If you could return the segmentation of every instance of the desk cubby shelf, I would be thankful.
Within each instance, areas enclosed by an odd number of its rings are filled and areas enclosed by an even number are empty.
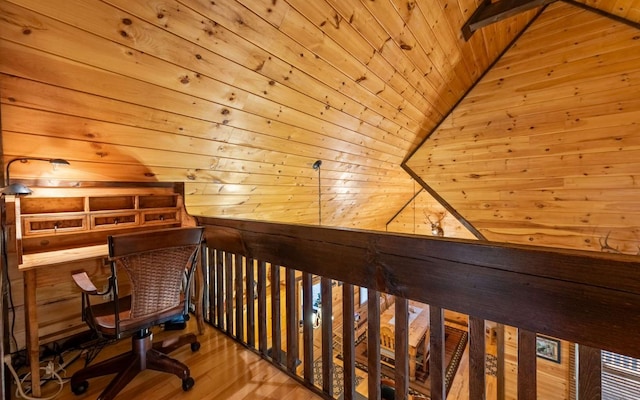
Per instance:
[[[176,224],[180,222],[180,213],[177,194],[157,195],[108,195],[58,198],[54,197],[27,197],[20,200],[21,217],[24,238],[28,237],[78,233],[85,231],[111,229],[116,229],[146,225]]]

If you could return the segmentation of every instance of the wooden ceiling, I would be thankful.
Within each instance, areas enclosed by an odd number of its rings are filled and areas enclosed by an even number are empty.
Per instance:
[[[569,4],[555,2],[542,14],[452,111],[407,162],[409,168],[483,237],[490,240],[584,249],[640,253],[640,230],[638,141],[640,132],[640,103],[637,95],[640,90],[640,30],[637,25],[630,25]]]
[[[404,160],[421,145],[427,152],[433,142],[423,140],[438,127],[500,55],[540,12],[539,7],[480,29],[466,42],[460,29],[483,0],[457,0],[402,1],[396,0],[215,0],[64,0],[0,0],[0,82],[3,161],[20,156],[68,158],[72,165],[53,172],[46,163],[13,163],[10,176],[43,184],[74,184],[79,181],[186,181],[188,209],[192,214],[318,224],[360,228],[414,231],[425,222],[424,209],[444,209],[401,167]],[[582,1],[587,5],[636,22],[640,21],[640,0]],[[414,213],[414,224],[396,222],[418,192],[422,209]],[[550,5],[570,15],[578,6],[564,2]],[[466,207],[459,214],[473,225],[473,217]],[[317,159],[323,162],[319,171],[312,167]],[[428,183],[430,177],[416,177]]]

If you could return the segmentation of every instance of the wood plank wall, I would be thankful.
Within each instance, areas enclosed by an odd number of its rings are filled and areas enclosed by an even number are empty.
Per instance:
[[[73,184],[78,181],[186,181],[187,205],[193,215],[230,216],[286,222],[318,223],[318,193],[320,185],[323,224],[379,229],[412,197],[412,180],[399,166],[404,158],[429,132],[535,14],[535,10],[483,29],[466,43],[459,30],[481,0],[419,2],[340,0],[173,1],[69,0],[62,3],[45,0],[0,0],[0,53],[0,82],[4,163],[17,156],[60,157],[70,160],[70,167],[54,172],[44,163],[13,164],[13,178],[38,180],[42,184]],[[320,179],[312,167],[315,160],[323,160]]]
[[[407,162],[407,166],[436,191],[489,240],[601,251],[618,251],[638,254],[640,247],[640,209],[638,205],[640,166],[637,160],[640,107],[637,94],[640,88],[640,29],[570,4],[557,2],[549,6],[517,42],[500,60]]]

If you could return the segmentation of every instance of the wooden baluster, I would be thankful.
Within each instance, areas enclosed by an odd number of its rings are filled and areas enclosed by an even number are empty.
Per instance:
[[[298,325],[296,307],[295,269],[290,268],[286,268],[285,277],[286,281],[285,284],[286,290],[285,294],[286,308],[286,329],[287,351],[287,359],[286,361],[288,370],[295,375],[296,371],[296,363],[298,359]]]
[[[198,332],[198,335],[203,335],[205,330],[204,317],[205,307],[204,300],[206,296],[204,291],[207,278],[209,274],[207,262],[207,248],[205,244],[201,244],[199,251],[199,256],[197,268],[193,277],[195,285],[195,292],[193,296],[189,292],[190,301],[195,301],[195,309]]]
[[[342,348],[343,358],[344,380],[344,400],[353,400],[355,397],[355,340],[354,295],[354,290],[353,285],[344,283],[342,287],[343,307],[343,317]]]
[[[381,395],[380,382],[381,377],[380,350],[380,295],[378,291],[370,289],[368,291],[367,313],[368,313],[367,333],[368,369],[368,391],[370,400],[379,400]]]
[[[247,258],[246,263],[246,300],[247,340],[247,345],[251,348],[255,348],[255,309],[254,307],[256,294],[254,288],[255,279],[254,276],[254,259],[250,258]]]
[[[240,342],[244,342],[244,326],[243,322],[244,318],[243,289],[243,256],[236,254],[235,258],[235,320],[236,318],[235,336]]]
[[[233,282],[233,254],[230,252],[225,252],[224,267],[225,283],[224,281],[225,291],[225,315],[226,319],[225,328],[226,332],[233,335],[233,297],[234,293]]]
[[[258,291],[258,324],[259,346],[260,351],[264,356],[267,352],[267,318],[266,303],[267,305],[266,294],[267,291],[266,286],[266,263],[263,261],[258,261],[258,283],[257,287]]]
[[[518,329],[518,387],[517,391],[519,400],[536,400],[536,395],[536,333],[522,329]]]
[[[220,250],[216,250],[216,268],[217,300],[217,313],[216,326],[220,329],[224,330],[224,252]]]
[[[303,326],[304,378],[304,380],[312,384],[314,383],[313,366],[313,349],[314,345],[313,340],[313,335],[312,316],[313,312],[312,285],[313,276],[309,273],[305,272],[302,274],[303,306],[303,316],[302,314]]]
[[[497,400],[504,400],[506,397],[505,361],[505,329],[504,324],[497,324],[497,375],[496,379],[497,383]]]
[[[208,282],[208,304],[206,304],[204,310],[208,310],[207,316],[208,318],[208,322],[213,325],[216,325],[215,321],[216,305],[216,285],[215,287],[216,277],[215,250],[207,246],[205,248],[206,252],[202,252],[207,254],[207,263],[202,265],[205,265],[207,276],[204,282]]]
[[[281,349],[281,312],[280,307],[281,303],[280,290],[280,266],[273,264],[271,266],[271,319],[272,333],[271,356],[273,361],[278,364],[282,364]]]
[[[600,349],[579,345],[578,354],[578,398],[581,400],[600,400],[602,396],[601,389],[602,364],[601,353]]]
[[[430,345],[429,368],[429,376],[431,388],[431,400],[442,400],[446,398],[445,373],[445,344],[444,321],[444,314],[442,309],[433,305],[429,305],[430,315]]]
[[[333,344],[332,303],[332,282],[331,278],[321,277],[321,310],[322,320],[321,324],[322,332],[322,359],[323,391],[331,396],[333,393]]]
[[[486,398],[485,379],[485,320],[470,316],[469,319],[469,398],[474,399],[483,400]]]
[[[409,333],[409,303],[407,299],[397,297],[395,300],[395,340],[394,357],[395,363],[395,377],[396,399],[406,399],[408,394],[409,380],[415,379],[415,375],[411,377],[409,365],[409,345],[408,341]]]

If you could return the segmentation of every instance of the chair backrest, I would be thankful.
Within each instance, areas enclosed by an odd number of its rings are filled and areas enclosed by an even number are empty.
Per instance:
[[[203,235],[204,228],[200,227],[188,228],[174,228],[119,235],[108,236],[109,255],[114,275],[117,268],[125,271],[131,280],[131,319],[142,319],[179,306],[182,302],[181,295],[185,273],[189,274],[196,264]]]
[[[381,347],[388,350],[395,351],[395,334],[393,330],[386,326],[382,326],[380,333]]]

